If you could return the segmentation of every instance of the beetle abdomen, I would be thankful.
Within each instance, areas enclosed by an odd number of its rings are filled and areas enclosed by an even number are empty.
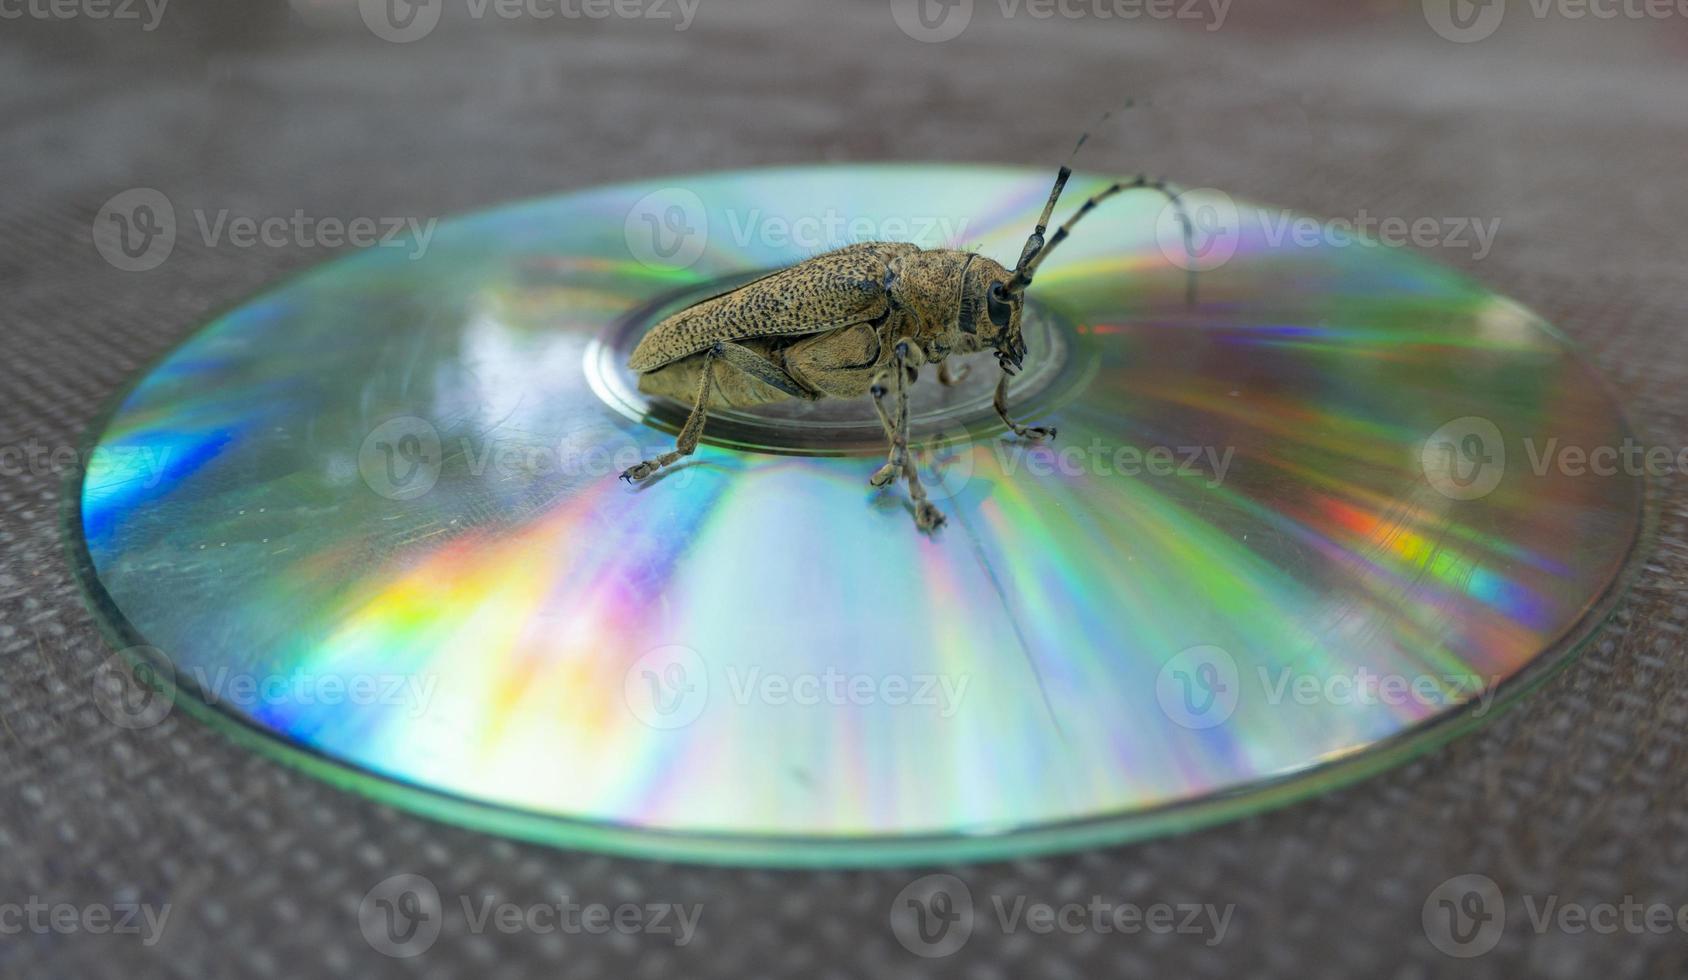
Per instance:
[[[661,321],[644,336],[629,358],[628,367],[645,373],[704,350],[717,341],[741,341],[756,337],[789,337],[816,333],[878,318],[889,309],[886,287],[887,264],[893,257],[919,251],[917,245],[867,242],[826,253],[684,309]]]

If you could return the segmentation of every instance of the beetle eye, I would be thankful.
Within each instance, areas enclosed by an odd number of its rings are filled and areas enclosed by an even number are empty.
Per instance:
[[[1002,282],[994,282],[990,288],[987,297],[988,315],[993,324],[1000,328],[1006,328],[1010,322],[1012,310],[1011,305],[1007,300]]]

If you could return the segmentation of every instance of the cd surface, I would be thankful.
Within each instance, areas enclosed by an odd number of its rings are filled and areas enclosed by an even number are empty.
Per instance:
[[[686,407],[646,398],[623,362],[643,329],[682,303],[845,242],[876,238],[975,248],[1011,266],[1049,189],[1049,171],[936,166],[797,168],[676,178],[526,202],[445,222],[428,237],[367,250],[307,271],[216,318],[141,377],[97,429],[77,515],[89,591],[132,655],[167,664],[184,706],[321,775],[437,816],[547,842],[698,860],[846,864],[999,856],[1117,841],[1248,812],[1369,772],[1463,729],[1566,657],[1610,605],[1643,527],[1644,477],[1554,466],[1556,447],[1625,447],[1630,433],[1606,389],[1557,333],[1525,309],[1425,260],[1210,194],[1190,194],[1200,247],[1186,259],[1160,199],[1129,193],[1100,206],[1042,268],[1028,295],[1028,360],[1009,401],[1020,421],[1059,426],[1052,444],[1011,437],[989,407],[997,365],[983,354],[954,388],[922,371],[911,413],[921,472],[949,523],[931,536],[916,532],[903,489],[868,486],[887,449],[870,404],[828,401],[713,413],[698,454],[641,487],[617,480],[621,468],[670,448]],[[1106,182],[1075,176],[1057,219]],[[1198,267],[1196,305],[1184,305],[1185,268]]]

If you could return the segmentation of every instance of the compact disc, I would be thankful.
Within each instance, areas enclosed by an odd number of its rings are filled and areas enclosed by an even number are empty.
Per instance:
[[[75,524],[91,592],[126,649],[164,666],[186,709],[331,779],[450,820],[550,843],[699,860],[842,865],[1002,856],[1123,840],[1252,811],[1375,770],[1477,722],[1572,651],[1611,604],[1644,526],[1646,477],[1610,393],[1559,334],[1526,309],[1406,250],[1206,190],[1185,195],[1197,240],[1187,254],[1174,214],[1150,192],[1115,196],[1087,217],[1040,271],[1028,295],[1026,365],[1009,392],[1015,415],[1060,430],[1047,444],[1013,438],[990,407],[997,363],[980,354],[951,388],[923,370],[910,412],[919,471],[949,523],[931,535],[916,531],[904,489],[868,486],[887,449],[871,404],[829,400],[714,412],[697,455],[641,486],[616,479],[623,468],[670,448],[687,407],[642,395],[625,357],[649,325],[688,302],[845,243],[878,238],[974,249],[1012,266],[1049,190],[1050,171],[933,166],[794,168],[670,178],[530,201],[458,218],[311,269],[216,317],[138,379],[95,430]],[[1074,177],[1057,219],[1108,181]]]

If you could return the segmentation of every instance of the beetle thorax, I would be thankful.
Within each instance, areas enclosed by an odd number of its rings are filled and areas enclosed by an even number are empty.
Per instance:
[[[979,345],[957,329],[964,301],[963,286],[970,263],[989,260],[968,252],[938,248],[900,257],[891,263],[894,278],[891,284],[892,299],[905,319],[899,330],[917,340],[930,360],[940,358],[950,353],[969,353],[979,349]]]

